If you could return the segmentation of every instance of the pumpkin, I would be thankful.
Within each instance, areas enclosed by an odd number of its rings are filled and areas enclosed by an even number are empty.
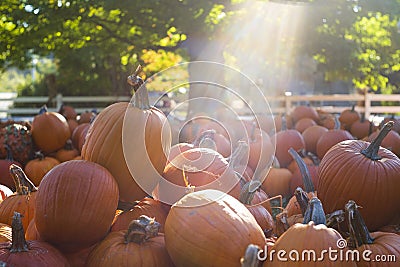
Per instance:
[[[141,215],[136,219],[132,220],[127,230],[123,230],[110,233],[89,255],[86,266],[90,267],[113,266],[137,266],[172,267],[174,266],[168,253],[165,246],[164,235],[159,232],[160,224],[152,218],[145,215]]]
[[[0,158],[6,158],[10,150],[12,154],[14,160],[18,162],[23,165],[32,158],[33,151],[33,147],[32,132],[30,126],[25,123],[12,123],[0,128],[0,146]]]
[[[208,147],[213,149],[219,153],[224,157],[229,157],[231,153],[231,145],[229,140],[223,135],[216,132],[216,131],[212,129],[210,130],[204,130],[196,139],[193,143],[194,147]],[[207,140],[207,142],[204,141]],[[206,144],[209,143],[209,145]]]
[[[357,121],[360,120],[361,117],[358,111],[355,110],[355,105],[353,105],[351,109],[346,109],[341,112],[339,117],[338,119],[344,129],[349,131],[351,127],[352,124]]]
[[[8,145],[5,146],[5,147],[7,151],[7,157],[4,159],[0,159],[0,184],[4,185],[14,191],[15,189],[15,184],[11,174],[10,173],[9,169],[12,164],[14,164],[22,168],[22,164],[18,162],[13,159],[12,152]]]
[[[368,266],[372,267],[377,266],[387,266],[392,267],[398,266],[398,262],[395,260],[400,258],[400,236],[394,233],[378,232],[374,232],[370,233],[365,223],[356,203],[354,201],[350,200],[345,206],[347,220],[349,227],[351,244],[359,251],[361,256],[357,266]],[[383,262],[379,262],[380,259]]]
[[[247,164],[253,171],[258,173],[262,171],[267,170],[271,166],[274,153],[274,147],[272,142],[268,134],[262,130],[258,128],[253,128],[247,141],[249,147],[248,162]]]
[[[167,119],[162,111],[149,105],[147,90],[142,79],[137,76],[129,76],[128,81],[134,87],[135,95],[133,103],[127,103],[121,102],[110,105],[99,113],[96,118],[90,126],[81,153],[83,159],[100,164],[108,170],[116,180],[118,184],[120,195],[120,200],[127,202],[132,202],[143,198],[151,193],[157,185],[165,166],[171,143],[171,132]]]
[[[105,237],[111,226],[118,203],[118,187],[112,175],[103,167],[95,163],[82,160],[73,160],[59,164],[44,176],[37,193],[34,218],[38,233],[43,240],[52,244],[64,252],[73,252],[92,245]]]
[[[399,170],[400,172],[400,159],[390,151],[380,146],[383,139],[393,126],[393,122],[388,122],[380,132],[377,138],[371,143],[360,140],[350,140],[341,142],[330,149],[321,161],[319,168],[319,174],[318,195],[323,203],[326,210],[329,213],[342,208],[349,200],[353,200],[363,207],[361,213],[365,220],[366,224],[371,231],[375,230],[389,223],[400,211],[399,205],[400,199],[399,191],[400,187]]]
[[[24,229],[21,220],[22,215],[17,212],[13,215],[12,224],[12,241],[8,242],[0,243],[0,261],[6,263],[6,266],[22,266],[26,267],[35,266],[51,267],[66,266],[64,267],[70,266],[66,258],[55,248],[46,242],[31,240],[33,241],[26,241],[24,235]]]
[[[289,184],[292,177],[292,173],[286,168],[281,168],[278,161],[277,162],[276,157],[274,163],[270,168],[265,178],[262,182],[261,188],[267,193],[267,195],[272,197],[280,195],[286,197],[290,196],[289,188]]]
[[[46,106],[43,106],[40,110],[38,115],[34,116],[32,123],[32,127],[31,131],[33,140],[37,147],[45,154],[51,153],[56,151],[64,146],[66,142],[71,136],[70,128],[64,116],[56,112],[48,112]]]
[[[288,228],[276,241],[270,251],[265,256],[265,261],[263,266],[280,266],[294,266],[298,267],[307,266],[338,266],[337,262],[332,260],[326,253],[329,248],[334,249],[338,248],[338,242],[343,239],[342,235],[333,228],[328,228],[325,224],[325,214],[320,201],[314,197],[310,202],[307,208],[303,223],[296,223]],[[357,266],[355,262],[340,261],[340,266]],[[348,249],[342,247],[343,256]],[[272,251],[278,252],[281,256],[272,253]],[[284,250],[284,254],[279,252]],[[306,251],[311,253],[302,253]],[[298,252],[293,254],[293,251]],[[287,260],[279,259],[283,258]]]
[[[288,152],[289,148],[294,148],[297,152],[305,148],[305,144],[304,139],[300,132],[293,130],[284,130],[277,133],[273,136],[271,138],[276,148],[275,155],[279,162],[281,167],[286,167],[292,162],[292,158]]]
[[[270,237],[273,231],[274,227],[274,221],[271,214],[265,206],[265,202],[261,202],[253,204],[255,193],[256,195],[261,184],[257,181],[252,181],[246,182],[242,189],[239,197],[239,201],[245,205],[254,217],[259,225],[265,233],[266,237]],[[268,206],[270,210],[270,205],[268,205]]]
[[[381,144],[381,146],[386,148],[391,151],[399,157],[400,157],[400,134],[392,130],[392,131],[389,132],[382,141]],[[379,132],[380,131],[375,131],[369,136],[368,137],[366,141],[371,142],[376,138]]]
[[[74,119],[68,119],[67,122],[68,123],[71,135],[72,135],[73,132],[76,128],[77,127],[79,126],[78,122]]]
[[[45,157],[41,152],[36,152],[36,159],[33,159],[28,162],[25,167],[24,170],[25,173],[36,186],[40,186],[39,185],[45,174],[51,170],[54,167],[61,163],[57,159],[52,157],[48,156]]]
[[[23,217],[22,222],[25,229],[28,227],[29,223],[34,217],[37,189],[34,185],[28,178],[20,167],[16,165],[10,165],[10,172],[15,182],[16,192],[2,201],[0,204],[0,222],[6,224],[11,225],[14,212],[20,213]]]
[[[25,236],[26,240],[38,240],[42,241],[38,232],[36,226],[34,219],[32,219],[29,224],[25,232]]]
[[[97,112],[95,110],[89,111],[88,110],[83,112],[79,115],[77,117],[78,124],[80,124],[89,123],[93,121],[97,114]]]
[[[168,213],[164,209],[161,202],[157,200],[147,197],[146,197],[140,201],[130,209],[122,212],[117,215],[111,228],[111,231],[127,230],[129,225],[132,220],[137,219],[141,215],[145,215],[155,219],[155,220],[161,224],[159,231],[163,233],[164,231],[164,226],[166,218]]]
[[[326,153],[331,147],[340,142],[346,140],[352,140],[355,138],[346,130],[340,129],[340,124],[337,119],[336,122],[335,129],[329,130],[321,135],[316,144],[316,153],[320,160],[321,159],[322,159]]]
[[[291,118],[292,116],[294,122],[296,123],[302,119],[304,118],[308,118],[314,120],[312,121],[318,122],[319,118],[317,111],[312,107],[311,106],[299,105],[301,106],[297,106],[292,110],[291,114]]]
[[[354,137],[358,139],[362,139],[369,136],[374,130],[374,126],[372,122],[365,118],[365,114],[364,113],[360,120],[353,122],[350,128],[350,132]]]
[[[328,131],[328,129],[322,126],[318,125],[315,125],[308,128],[302,132],[302,134],[305,144],[305,150],[314,154],[318,153],[317,152],[317,148],[316,150],[318,140],[324,133]]]
[[[253,244],[264,247],[266,241],[262,230],[254,217],[248,209],[238,200],[229,195],[217,190],[211,189],[206,189],[201,191],[189,193],[182,198],[173,205],[167,217],[165,225],[165,242],[167,250],[175,266],[200,266],[204,267],[211,266],[239,266],[241,257],[243,256],[248,245]]]
[[[171,161],[165,168],[162,179],[160,181],[158,189],[159,195],[155,197],[166,203],[171,205],[184,196],[187,192],[192,190],[197,191],[211,188],[220,190],[228,193],[236,197],[240,195],[240,189],[239,178],[224,157],[214,150],[207,148],[195,148],[186,151],[180,154]]]
[[[80,154],[78,150],[72,145],[72,141],[70,138],[66,143],[64,147],[65,148],[60,149],[56,152],[55,157],[59,162],[64,162],[70,160],[72,160]]]
[[[283,114],[282,114],[274,117],[275,127],[275,133],[280,131],[288,129],[292,129],[294,125],[291,115]]]
[[[309,118],[303,118],[301,119],[295,123],[295,129],[301,133],[302,133],[307,129],[310,127],[318,125],[317,124],[313,119]]]
[[[62,104],[57,112],[64,116],[67,120],[71,120],[69,119],[75,120],[77,116],[77,114],[74,108],[75,107],[73,107],[69,105]]]

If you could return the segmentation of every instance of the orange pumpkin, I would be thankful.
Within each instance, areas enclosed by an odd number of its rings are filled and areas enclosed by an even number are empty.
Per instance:
[[[11,225],[14,212],[19,212],[23,217],[22,221],[24,229],[26,229],[31,221],[34,217],[37,189],[34,185],[28,178],[20,167],[16,165],[10,165],[10,172],[15,182],[16,192],[12,195],[3,200],[0,204],[0,222],[6,224]]]
[[[74,147],[73,147],[71,139],[68,139],[64,147],[56,152],[55,157],[59,162],[64,162],[70,160],[72,160],[78,156],[79,156],[79,151]]]
[[[46,154],[49,153],[54,152],[63,147],[68,139],[71,137],[70,129],[65,117],[58,113],[54,112],[48,112],[46,106],[41,108],[41,109],[38,115],[33,118],[31,131],[33,140],[34,142],[41,151]]]
[[[209,189],[199,191],[187,194],[172,206],[167,218],[165,225],[165,242],[167,250],[175,266],[238,266],[241,258],[244,254],[246,249],[249,244],[254,244],[264,248],[266,242],[264,234],[251,212],[239,201],[231,196],[217,190]]]
[[[149,106],[147,90],[142,79],[136,76],[130,76],[128,80],[135,90],[135,94],[134,103],[126,103],[122,102],[113,104],[101,111],[90,126],[81,153],[83,159],[97,163],[108,169],[116,180],[118,184],[121,201],[130,202],[141,199],[151,193],[157,185],[165,166],[171,143],[171,132],[167,119],[162,111],[154,107]]]
[[[38,152],[36,152],[36,159],[33,159],[28,162],[25,167],[24,170],[25,173],[36,186],[40,186],[39,185],[45,174],[51,170],[54,167],[61,163],[57,159],[52,157],[48,156],[45,157],[42,153]]]

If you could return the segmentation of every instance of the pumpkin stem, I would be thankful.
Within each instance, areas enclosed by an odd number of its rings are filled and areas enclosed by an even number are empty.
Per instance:
[[[311,179],[311,175],[310,174],[306,164],[305,163],[298,153],[292,148],[291,147],[288,151],[297,164],[302,175],[304,188],[307,193],[316,191],[315,190],[315,189]]]
[[[240,202],[246,205],[251,205],[251,203],[257,190],[260,188],[261,184],[258,180],[252,180],[250,181],[245,183],[241,189],[240,193],[239,198],[238,198]]]
[[[138,244],[140,244],[148,240],[149,239],[158,235],[161,224],[157,222],[156,222],[154,218],[151,218],[145,215],[141,215],[138,219],[134,220],[129,224],[128,229],[124,237],[125,239],[125,243],[134,242]]]
[[[34,158],[36,158],[40,160],[42,160],[46,157],[44,155],[41,151],[37,151],[35,152],[34,153]]]
[[[216,151],[217,150],[215,142],[215,138],[214,136],[216,133],[216,131],[212,129],[211,130],[207,130],[202,132],[199,137],[195,140],[193,145],[197,147],[206,148],[208,148]]]
[[[40,115],[46,113],[48,110],[47,105],[43,105],[40,109],[38,115]]]
[[[134,101],[133,106],[138,108],[142,110],[145,110],[150,109],[149,99],[148,96],[148,92],[143,80],[138,74],[140,73],[142,69],[141,65],[139,65],[136,70],[132,75],[128,76],[127,81],[129,85],[131,85],[135,93],[134,96]]]
[[[307,224],[311,221],[313,221],[315,225],[322,224],[326,225],[326,218],[325,213],[323,209],[321,201],[316,197],[314,197],[309,201],[308,206],[306,212],[305,212],[303,224]]]
[[[14,212],[12,223],[11,228],[12,226],[12,242],[10,248],[10,253],[26,252],[29,250],[28,245],[26,241],[23,227],[22,223],[21,214],[17,212]]]
[[[304,218],[308,205],[308,204],[310,200],[307,194],[301,187],[297,187],[294,194],[296,198],[296,200],[300,207],[301,211],[301,212]]]
[[[372,160],[379,160],[382,158],[378,153],[381,144],[383,140],[393,127],[394,124],[393,121],[388,121],[381,130],[378,135],[370,144],[367,148],[361,151],[361,154]]]
[[[232,154],[229,159],[229,164],[234,167],[234,166],[238,166],[242,165],[244,160],[247,156],[248,159],[248,144],[244,141],[238,141],[238,145],[237,147]]]
[[[341,124],[338,118],[338,116],[334,116],[334,130],[340,130]]]
[[[281,120],[281,131],[283,131],[287,130],[287,124],[286,117],[283,113],[282,115]]]
[[[15,164],[11,164],[9,168],[10,173],[14,181],[16,188],[16,193],[20,195],[28,195],[32,192],[33,192],[37,191],[37,187],[31,182],[23,171],[22,168]]]
[[[65,146],[64,147],[65,150],[73,150],[74,148],[72,142],[71,138],[70,140],[69,138],[66,142]]]
[[[372,244],[374,240],[371,236],[365,223],[358,209],[360,206],[357,205],[353,200],[349,200],[347,204],[345,206],[345,211],[347,216],[351,241],[356,247],[360,246],[364,244]]]
[[[260,263],[260,261],[258,258],[259,251],[261,250],[259,246],[253,244],[249,244],[246,250],[244,255],[241,259],[240,261],[241,263],[241,267],[258,267]]]

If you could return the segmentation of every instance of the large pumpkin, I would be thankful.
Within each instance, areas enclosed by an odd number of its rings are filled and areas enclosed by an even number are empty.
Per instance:
[[[58,165],[45,175],[37,192],[37,196],[35,208],[35,221],[38,233],[43,240],[52,244],[61,250],[70,252],[79,250],[90,246],[104,238],[110,229],[118,203],[118,187],[112,175],[103,167],[95,163],[82,160],[71,160]]]
[[[150,107],[146,87],[142,86],[143,82],[140,78],[134,77],[140,81],[130,81],[134,85],[135,93],[135,98],[133,103],[127,103],[123,102],[112,104],[99,113],[96,118],[90,126],[81,153],[83,159],[97,163],[109,170],[116,180],[119,188],[121,201],[130,202],[141,199],[150,194],[156,186],[158,182],[166,163],[171,141],[171,134],[169,125],[167,119],[162,111],[154,107]]]
[[[175,266],[190,266],[194,267],[199,266],[203,267],[212,266],[240,266],[240,260],[249,244],[253,244],[264,247],[266,241],[263,232],[254,217],[246,207],[236,199],[220,191],[211,189],[207,189],[201,191],[190,193],[185,196],[173,205],[168,215],[165,226],[165,241],[167,250],[170,255]]]
[[[389,122],[383,129],[375,140],[371,143],[360,140],[350,140],[341,142],[330,149],[321,161],[319,168],[319,174],[318,195],[323,203],[326,210],[329,213],[342,208],[349,200],[353,200],[363,207],[361,211],[367,225],[370,230],[375,230],[389,223],[400,211],[400,207],[398,204],[400,201],[400,181],[399,177],[400,167],[400,159],[390,151],[380,146],[381,142],[384,137],[390,130],[394,122]]]

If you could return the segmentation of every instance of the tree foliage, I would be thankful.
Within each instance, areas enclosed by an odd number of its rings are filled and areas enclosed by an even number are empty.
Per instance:
[[[3,0],[0,4],[0,68],[4,70],[13,67],[24,69],[33,67],[32,56],[51,58],[56,65],[57,91],[67,95],[129,94],[125,79],[139,63],[143,64],[145,73],[149,76],[180,61],[201,59],[220,60],[224,51],[230,53],[233,59],[239,54],[249,55],[244,59],[235,58],[237,65],[243,68],[255,65],[264,70],[272,77],[280,75],[282,80],[286,79],[290,69],[301,73],[302,67],[296,59],[296,55],[281,57],[284,53],[266,58],[253,53],[253,44],[264,42],[256,36],[269,23],[286,23],[281,21],[272,22],[267,9],[252,10],[248,8],[257,1],[251,0],[183,0],[165,1],[149,0],[143,1],[79,0]],[[331,81],[338,80],[352,81],[357,88],[378,90],[389,92],[399,87],[398,79],[393,79],[400,71],[400,37],[399,28],[400,0],[339,0],[277,1],[283,5],[305,5],[303,20],[299,26],[303,34],[281,40],[273,33],[269,38],[276,42],[275,46],[264,48],[265,53],[282,49],[282,44],[290,45],[299,55],[311,55],[318,63],[318,72],[324,73],[324,78]],[[253,31],[239,31],[249,26],[249,18],[265,15],[262,25],[253,25]],[[210,43],[214,44],[207,54],[201,54],[202,47]],[[30,93],[47,93],[41,89]],[[47,88],[43,82],[38,88]],[[256,37],[248,38],[251,33]],[[234,41],[241,37],[241,42]]]

